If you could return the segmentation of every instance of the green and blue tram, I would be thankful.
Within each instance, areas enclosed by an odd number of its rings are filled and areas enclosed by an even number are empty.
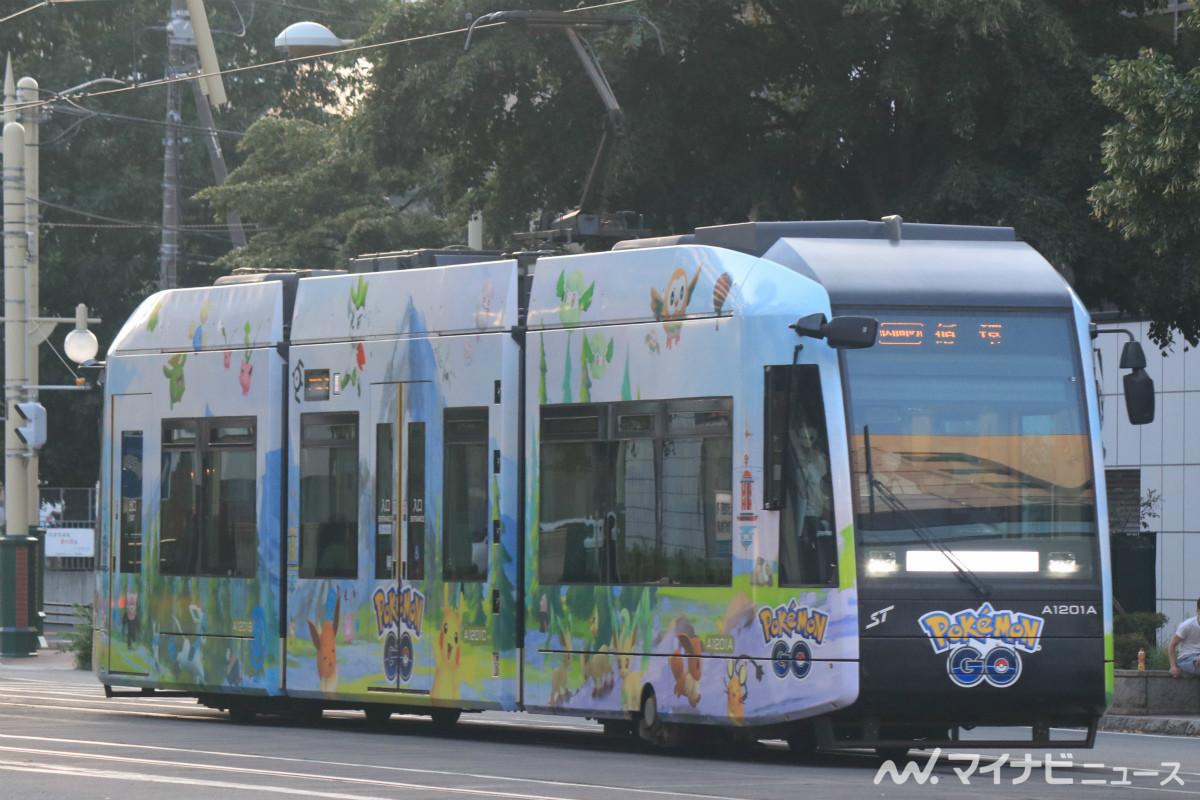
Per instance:
[[[232,275],[210,287],[164,291],[149,297],[124,326],[107,354],[95,670],[110,693],[184,692],[241,720],[276,713],[313,719],[325,709],[361,709],[373,721],[404,712],[448,723],[464,712],[503,710],[578,715],[661,742],[704,730],[811,745],[895,748],[953,742],[964,727],[1004,726],[995,741],[1049,745],[1050,726],[1077,726],[1089,745],[1114,686],[1106,509],[1089,314],[1058,273],[1009,229],[905,224],[890,222],[749,223],[698,229],[689,235],[623,242],[610,252],[538,257],[524,254],[399,270],[391,256],[356,258],[352,271]]]

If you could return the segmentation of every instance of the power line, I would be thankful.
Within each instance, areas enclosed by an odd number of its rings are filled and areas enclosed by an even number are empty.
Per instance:
[[[98,117],[122,121],[133,122],[165,127],[166,123],[162,120],[138,117],[110,112],[99,111],[79,106],[74,102],[75,97],[69,98],[58,98],[67,103],[70,107],[57,109],[56,113],[63,113],[80,116],[86,119]],[[220,135],[241,137],[245,136],[245,132],[218,128],[212,128],[179,122],[175,124],[181,129],[205,133],[212,132]]]
[[[42,221],[41,225],[47,227],[89,228],[114,228],[162,230],[163,226],[159,222],[148,223],[117,218],[85,211],[39,199],[40,206],[92,219],[101,220],[108,224],[67,223]],[[208,223],[204,224],[191,224],[175,226],[179,230],[200,232],[224,230],[227,226],[223,223]],[[269,230],[263,227],[258,230]]]
[[[196,73],[146,81],[127,86],[69,96],[69,99],[82,99],[99,97],[158,87],[203,78],[211,78],[244,73],[266,68],[370,51],[393,46],[431,40],[468,32],[468,27],[459,28],[384,42],[352,46],[315,55],[290,57],[207,73]],[[565,13],[575,13],[630,4],[638,0],[613,0],[609,2],[569,10]],[[13,104],[10,108],[16,111],[43,107],[66,97],[48,100]],[[505,25],[505,21],[474,26],[478,29]]]

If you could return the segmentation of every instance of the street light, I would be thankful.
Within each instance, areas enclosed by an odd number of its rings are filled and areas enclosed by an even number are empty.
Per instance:
[[[275,39],[275,48],[287,57],[303,57],[321,55],[352,44],[355,40],[338,38],[328,27],[315,22],[304,21],[293,24],[284,29]]]
[[[67,357],[78,364],[82,365],[94,360],[98,352],[98,342],[96,336],[87,328],[88,320],[88,307],[81,302],[76,309],[76,327],[68,333],[64,340],[63,346]]]

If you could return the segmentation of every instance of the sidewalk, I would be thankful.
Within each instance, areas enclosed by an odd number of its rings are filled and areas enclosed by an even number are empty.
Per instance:
[[[40,649],[36,656],[10,658],[6,657],[0,657],[0,667],[35,671],[40,670],[74,670],[74,654],[69,650],[55,646],[60,643],[52,641],[51,647]]]

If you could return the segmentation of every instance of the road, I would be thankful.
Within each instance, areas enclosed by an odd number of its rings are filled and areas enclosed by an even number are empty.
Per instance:
[[[121,798],[127,800],[214,798],[401,798],[417,800],[471,797],[519,800],[566,800],[695,798],[701,800],[794,800],[799,795],[832,798],[888,797],[1073,798],[1200,797],[1200,742],[1193,738],[1101,733],[1094,750],[1022,751],[971,751],[968,742],[952,753],[915,751],[897,770],[909,769],[906,781],[881,770],[881,761],[869,753],[818,753],[797,759],[782,743],[766,742],[753,747],[679,751],[652,750],[633,740],[604,737],[595,723],[568,718],[492,713],[465,716],[449,733],[434,732],[426,719],[395,717],[382,728],[371,728],[358,712],[327,712],[317,727],[295,727],[263,719],[252,725],[232,725],[224,713],[209,710],[184,697],[106,697],[91,673],[39,668],[36,658],[15,666],[0,664],[0,798]]]

